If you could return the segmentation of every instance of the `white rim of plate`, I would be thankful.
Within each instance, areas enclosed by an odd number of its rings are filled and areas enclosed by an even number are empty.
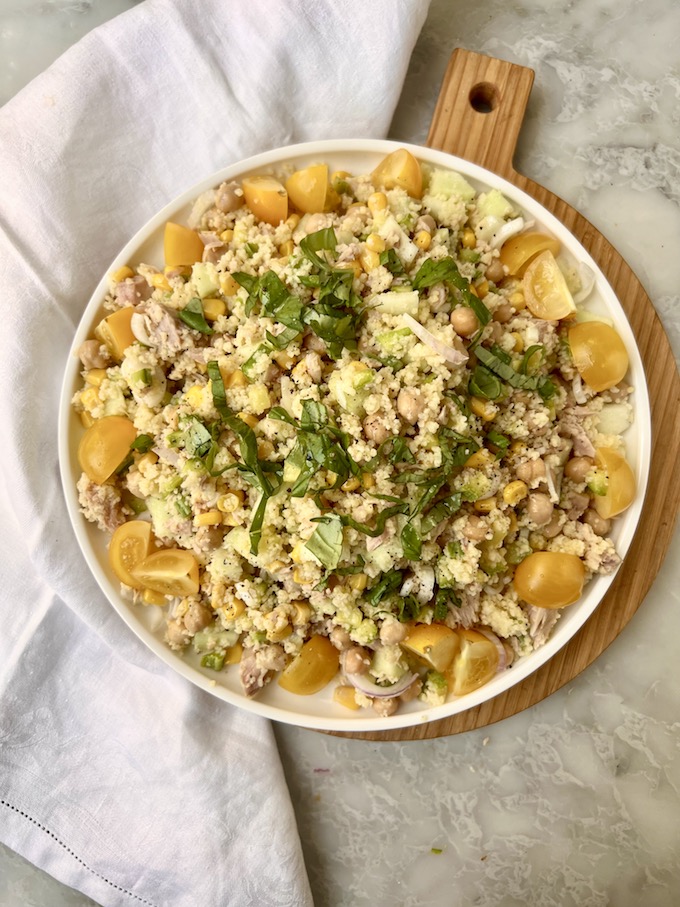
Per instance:
[[[536,201],[503,178],[479,166],[445,152],[391,140],[334,139],[282,147],[241,160],[206,177],[171,201],[144,225],[121,250],[99,282],[84,311],[69,354],[60,397],[58,443],[61,479],[69,516],[84,559],[106,598],[136,635],[158,657],[179,674],[215,697],[265,718],[316,730],[354,732],[387,731],[431,722],[457,714],[495,698],[539,669],[575,635],[600,603],[616,575],[593,577],[580,601],[565,610],[545,645],[519,661],[475,692],[427,709],[417,702],[389,717],[380,717],[363,710],[361,718],[331,700],[333,684],[311,697],[294,696],[277,686],[272,697],[266,688],[261,699],[247,699],[244,694],[219,682],[221,675],[202,669],[168,647],[153,631],[147,608],[141,609],[123,598],[106,569],[104,534],[86,521],[79,509],[76,486],[80,473],[75,454],[78,436],[83,430],[70,404],[80,381],[80,365],[75,353],[94,325],[108,287],[108,274],[131,261],[138,264],[143,246],[159,245],[158,233],[169,218],[186,219],[192,202],[203,192],[221,182],[292,163],[298,166],[334,158],[349,164],[348,158],[370,159],[363,172],[372,168],[383,156],[398,148],[407,148],[421,161],[462,173],[480,191],[496,187],[529,217],[559,239],[564,250],[595,272],[595,287],[586,304],[610,318],[623,339],[630,356],[630,381],[634,389],[634,423],[626,434],[627,449],[637,481],[637,497],[629,509],[616,521],[613,534],[618,552],[625,559],[642,511],[647,484],[651,451],[651,416],[643,365],[632,331],[620,303],[596,262],[562,223]],[[319,707],[300,711],[306,702]]]

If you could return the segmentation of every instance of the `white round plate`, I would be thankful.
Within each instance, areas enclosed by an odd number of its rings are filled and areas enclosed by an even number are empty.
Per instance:
[[[352,712],[332,701],[333,683],[315,696],[297,696],[285,691],[274,681],[255,699],[249,699],[242,693],[237,669],[217,673],[200,667],[198,655],[174,653],[163,641],[158,608],[135,606],[120,595],[120,587],[108,565],[105,534],[86,521],[79,510],[76,487],[80,472],[76,453],[83,428],[70,403],[81,382],[79,361],[74,354],[68,360],[61,396],[59,419],[59,451],[62,482],[72,524],[86,562],[106,597],[124,620],[153,653],[188,680],[222,700],[268,718],[308,728],[349,732],[387,730],[440,719],[469,709],[504,692],[543,665],[570,640],[599,604],[614,578],[601,576],[592,579],[580,601],[565,609],[546,645],[520,660],[476,692],[427,710],[417,701],[402,707],[398,713],[385,719],[368,710]],[[108,273],[127,263],[162,264],[163,229],[167,219],[186,224],[192,202],[200,193],[226,180],[237,179],[249,174],[267,172],[287,163],[297,168],[323,160],[332,170],[343,169],[355,174],[370,172],[382,157],[399,147],[407,147],[421,161],[460,172],[479,191],[496,187],[542,229],[558,238],[565,252],[595,271],[595,286],[586,303],[588,308],[610,318],[623,340],[630,356],[629,382],[633,385],[634,424],[625,435],[627,455],[636,476],[638,489],[634,504],[614,522],[612,537],[622,558],[629,549],[641,512],[649,469],[651,441],[650,409],[643,367],[633,334],[619,302],[596,263],[569,231],[536,201],[505,180],[479,166],[440,151],[381,140],[334,140],[289,146],[253,157],[214,173],[170,203],[131,239],[104,275],[87,306],[73,342],[73,354],[104,314],[101,304],[108,289]]]

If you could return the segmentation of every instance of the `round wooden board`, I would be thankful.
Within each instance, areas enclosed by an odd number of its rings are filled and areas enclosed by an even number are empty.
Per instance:
[[[334,735],[378,741],[424,739],[455,734],[485,726],[515,714],[539,702],[573,679],[599,656],[627,624],[645,597],[662,563],[672,537],[680,494],[680,471],[676,468],[680,451],[680,380],[670,344],[655,310],[641,283],[620,255],[594,226],[556,195],[513,170],[512,160],[534,78],[532,69],[459,49],[452,55],[437,102],[427,144],[473,162],[504,177],[536,199],[566,225],[597,262],[619,298],[633,329],[645,368],[651,405],[652,447],[650,478],[644,507],[633,544],[604,600],[574,638],[539,670],[506,692],[481,705],[448,718],[421,725],[383,732],[339,733]]]

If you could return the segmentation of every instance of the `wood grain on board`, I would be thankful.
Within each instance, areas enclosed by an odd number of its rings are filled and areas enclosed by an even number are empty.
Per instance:
[[[484,704],[444,719],[416,726],[386,731],[336,734],[370,740],[417,740],[455,734],[489,725],[534,705],[565,685],[594,661],[620,633],[638,609],[653,582],[670,544],[680,497],[680,471],[677,467],[680,450],[680,379],[669,341],[649,297],[624,259],[592,224],[556,195],[514,170],[513,157],[534,78],[532,69],[459,49],[451,57],[434,113],[427,144],[470,161],[496,173],[526,192],[561,220],[597,262],[619,298],[633,330],[645,368],[651,405],[652,451],[650,478],[642,515],[633,543],[608,593],[588,621],[564,648],[528,678]]]

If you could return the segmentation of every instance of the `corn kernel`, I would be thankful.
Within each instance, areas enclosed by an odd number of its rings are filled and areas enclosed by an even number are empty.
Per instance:
[[[233,229],[226,229],[220,233],[220,239],[225,243],[230,243],[234,237],[234,233]]]
[[[518,527],[518,522],[516,517],[514,511],[509,511],[509,521],[508,534],[511,534],[517,531]]]
[[[214,526],[222,523],[223,515],[219,510],[212,510],[197,515],[194,520],[196,526],[202,527],[205,526]]]
[[[371,251],[378,253],[385,251],[386,246],[385,241],[378,233],[370,233],[367,237],[365,243],[367,248]]]
[[[356,591],[362,592],[367,588],[368,578],[365,573],[359,573],[350,576],[348,579],[348,583],[351,588]]]
[[[488,281],[484,280],[479,283],[475,286],[477,298],[484,299],[488,295],[490,287]]]
[[[136,465],[138,469],[143,469],[147,466],[151,466],[157,463],[159,458],[157,454],[152,451],[147,451],[136,460]]]
[[[355,278],[359,277],[362,273],[362,268],[360,263],[355,259],[344,261],[337,265],[335,269],[342,270],[350,270],[350,269],[354,271]]]
[[[293,356],[285,350],[282,350],[274,354],[273,359],[279,366],[281,368],[286,371],[290,369],[295,362],[295,360]]]
[[[229,490],[220,496],[217,501],[217,507],[220,512],[224,514],[232,513],[240,508],[244,499],[244,493],[239,490]]]
[[[474,284],[470,284],[469,288],[471,293],[479,299],[479,295],[476,288]]]
[[[133,269],[128,266],[123,266],[111,273],[111,278],[114,283],[119,283],[129,278],[134,277],[134,273]]]
[[[258,441],[258,456],[260,460],[265,460],[272,456],[274,452],[274,446],[270,440],[266,439],[262,439]]]
[[[166,276],[161,273],[151,275],[150,282],[153,287],[167,292],[171,292],[172,288]]]
[[[304,570],[299,567],[295,567],[293,571],[292,577],[294,582],[300,585],[307,585],[312,584],[313,580],[307,577]]]
[[[147,605],[153,605],[162,606],[166,604],[167,599],[163,594],[149,589],[145,589],[142,595],[142,601]]]
[[[360,709],[360,705],[356,702],[355,689],[353,686],[345,685],[339,685],[334,688],[333,697],[334,701],[343,706],[352,710],[356,710]]]
[[[285,257],[289,256],[294,252],[295,246],[293,240],[287,240],[278,247],[278,252],[280,256]]]
[[[361,484],[359,480],[356,476],[351,476],[341,487],[341,489],[346,492],[351,492],[355,491],[361,487]]]
[[[292,619],[295,626],[308,623],[312,615],[312,609],[307,603],[299,601],[293,601],[291,604],[294,609],[294,614]]]
[[[361,482],[364,489],[369,489],[375,486],[375,479],[373,475],[369,473],[364,473],[361,478]]]
[[[527,447],[525,443],[519,440],[514,440],[511,444],[509,448],[509,452],[511,455],[516,456],[523,454],[527,451]]]
[[[288,637],[292,634],[293,630],[291,624],[287,624],[278,629],[267,631],[267,638],[269,642],[278,642]]]
[[[223,616],[228,620],[234,620],[241,616],[246,611],[246,605],[242,600],[235,596],[230,598],[228,604],[223,605],[222,612]]]
[[[300,216],[295,213],[291,213],[285,221],[286,225],[292,233],[296,229],[300,222]]]
[[[528,493],[528,487],[526,483],[520,480],[509,482],[503,489],[502,496],[505,503],[509,505],[514,506],[526,497]]]
[[[370,195],[367,201],[367,205],[369,209],[373,214],[384,211],[387,207],[388,203],[385,193],[381,192],[375,192]]]
[[[518,353],[523,351],[524,346],[524,342],[522,337],[520,333],[516,332],[512,332],[508,335],[513,339],[513,351]]]
[[[91,414],[83,410],[80,414],[80,421],[84,428],[90,428],[96,421]]]
[[[328,487],[332,487],[336,482],[338,477],[336,473],[328,469],[325,474],[325,480]]]
[[[369,249],[364,249],[359,256],[359,261],[363,270],[367,273],[379,267],[380,263],[379,255]]]
[[[243,372],[239,369],[236,370],[231,372],[220,370],[222,375],[224,386],[229,389],[248,386],[248,380]]]
[[[523,291],[514,291],[508,298],[508,301],[518,312],[526,307],[526,303]]]
[[[94,368],[87,371],[85,375],[85,379],[86,383],[94,387],[100,387],[103,380],[107,374],[106,369],[100,368]]]
[[[424,251],[430,248],[432,238],[430,233],[425,230],[421,230],[415,235],[414,240],[415,245],[420,249]]]
[[[239,412],[237,415],[240,419],[252,429],[256,427],[259,421],[255,415],[244,412]]]
[[[290,555],[291,559],[295,564],[299,564],[303,563],[304,559],[303,551],[305,544],[304,542],[298,542],[293,548]]]
[[[100,401],[99,394],[97,388],[92,386],[80,393],[80,401],[85,408],[85,409],[90,410],[99,405]]]
[[[473,509],[478,513],[488,514],[495,509],[497,505],[495,497],[491,497],[489,498],[481,499],[474,502]]]
[[[240,525],[242,521],[235,513],[224,513],[222,522],[224,526],[233,527]]]
[[[220,277],[220,287],[224,296],[234,296],[241,287],[231,274],[227,274]]]
[[[464,248],[470,249],[474,249],[476,245],[476,239],[474,231],[470,228],[466,228],[463,232],[461,243]]]
[[[184,395],[185,400],[194,408],[201,406],[204,400],[204,386],[194,385],[185,392]]]
[[[484,421],[492,421],[497,414],[498,410],[491,402],[477,397],[470,397],[470,408],[473,413]]]
[[[211,297],[203,300],[203,310],[206,320],[210,321],[214,321],[219,317],[226,313],[226,303],[221,299]]]
[[[243,652],[243,645],[238,641],[235,645],[230,647],[226,650],[224,663],[229,665],[234,664],[238,664],[241,660]]]
[[[284,562],[280,560],[274,560],[266,567],[267,571],[273,574],[281,572],[286,566]]]
[[[484,467],[495,461],[495,458],[491,451],[485,448],[481,448],[469,457],[465,462],[464,466],[479,469]]]
[[[332,173],[330,179],[331,184],[338,180],[345,180],[351,177],[351,173],[343,170],[337,170]]]

